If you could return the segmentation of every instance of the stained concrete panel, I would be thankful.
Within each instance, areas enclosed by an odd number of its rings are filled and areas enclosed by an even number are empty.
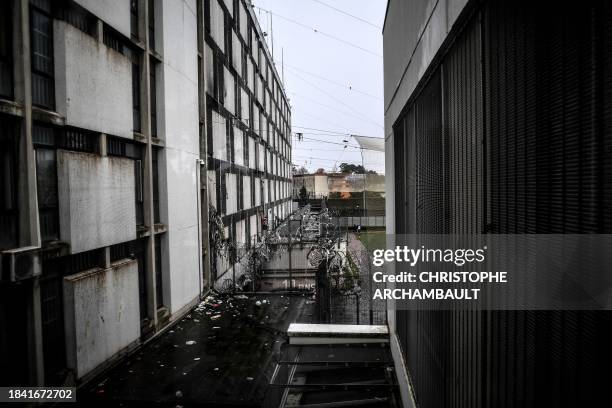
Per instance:
[[[60,238],[70,244],[70,253],[77,253],[136,239],[134,160],[117,157],[102,157],[92,154],[58,150],[57,161],[60,222]]]
[[[63,284],[67,360],[69,369],[73,369],[78,380],[108,360],[111,359],[137,342],[140,335],[140,322],[138,280],[138,265],[136,260],[127,260],[107,269],[86,271],[65,277]]]
[[[133,138],[132,95],[132,64],[128,58],[72,26],[58,20],[54,20],[54,41],[56,108],[58,112],[66,118],[66,124],[113,135],[129,138]]]

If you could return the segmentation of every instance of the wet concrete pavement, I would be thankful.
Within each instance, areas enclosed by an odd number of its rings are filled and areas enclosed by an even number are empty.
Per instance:
[[[93,381],[78,392],[78,406],[122,407],[133,406],[153,407],[248,406],[260,406],[269,387],[269,382],[275,367],[287,345],[286,330],[291,322],[311,323],[314,305],[309,296],[293,296],[267,295],[263,296],[210,297],[166,332],[138,351],[116,367]]]

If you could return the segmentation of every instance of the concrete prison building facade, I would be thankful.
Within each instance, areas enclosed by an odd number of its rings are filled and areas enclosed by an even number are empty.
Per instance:
[[[430,233],[450,234],[612,233],[612,8],[606,1],[588,1],[575,3],[446,0],[442,1],[389,0],[384,29],[386,164],[388,234]],[[389,322],[396,366],[406,407],[488,407],[583,406],[605,398],[607,376],[601,374],[609,368],[612,320],[610,312],[576,311],[399,311],[390,303]],[[579,273],[588,278],[587,268]]]
[[[209,256],[208,201],[221,209],[230,240],[244,241],[260,230],[259,216],[286,216],[283,198],[288,197],[286,165],[290,155],[290,110],[252,10],[241,1],[150,0],[8,0],[0,4],[0,328],[0,360],[2,385],[54,385],[82,383],[184,314],[213,283],[216,260]],[[245,69],[236,69],[233,55]]]
[[[270,228],[288,216],[291,210],[291,113],[286,94],[252,7],[243,1],[223,0],[210,0],[205,12],[210,25],[203,51],[205,55],[207,135],[206,139],[209,159],[207,171],[208,197],[210,204],[222,219],[225,236],[234,241],[236,250],[235,259],[240,260],[269,224]],[[211,251],[213,259],[211,274],[217,285],[232,284],[243,271],[241,262],[232,263],[232,256],[220,253],[212,244]]]

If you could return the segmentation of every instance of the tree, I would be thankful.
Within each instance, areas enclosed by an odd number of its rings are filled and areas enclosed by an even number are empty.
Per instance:
[[[350,174],[351,173],[360,174],[364,174],[365,172],[365,168],[361,165],[352,164],[348,163],[341,163],[339,167],[340,167],[341,174],[342,173],[346,173]]]
[[[301,201],[305,201],[308,197],[307,191],[304,185],[300,188],[299,193],[299,198]]]
[[[307,174],[309,173],[307,168],[303,166],[299,167],[298,169],[298,167],[294,165],[292,168],[292,173],[295,175],[302,175]]]

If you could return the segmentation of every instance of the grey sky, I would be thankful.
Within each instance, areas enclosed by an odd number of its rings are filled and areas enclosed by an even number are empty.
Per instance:
[[[293,132],[303,132],[304,141],[293,140],[293,162],[313,170],[322,167],[330,171],[335,163],[348,162],[361,163],[361,156],[357,148],[343,149],[342,140],[349,140],[349,146],[356,146],[357,142],[346,134],[354,134],[383,137],[383,83],[382,28],[387,0],[252,0],[263,31],[270,33],[270,15],[258,8],[272,11],[274,54],[278,72],[283,73],[281,61],[284,56],[284,83],[292,108],[292,118]],[[331,6],[369,22],[374,26],[336,11]],[[324,143],[310,139],[316,139],[340,144]],[[272,48],[272,40],[268,34],[268,45]],[[318,33],[304,26],[316,28]],[[354,47],[341,41],[350,42]]]

